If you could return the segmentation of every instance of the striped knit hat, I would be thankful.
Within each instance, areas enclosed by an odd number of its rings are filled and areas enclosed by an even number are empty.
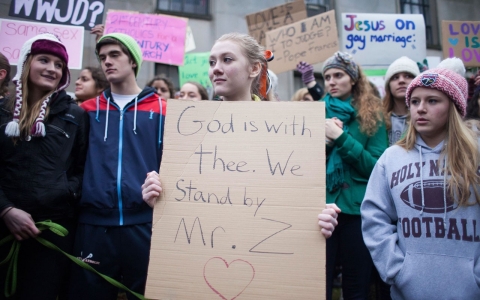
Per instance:
[[[30,55],[43,54],[50,54],[59,57],[65,64],[59,84],[55,90],[51,94],[46,97],[41,106],[39,114],[34,123],[31,130],[31,136],[45,136],[46,132],[44,122],[47,107],[53,94],[54,93],[65,89],[70,84],[70,75],[68,67],[68,55],[65,47],[61,42],[58,37],[50,33],[42,33],[26,41],[22,46],[17,66],[17,73],[12,81],[16,86],[16,98],[14,110],[13,120],[7,124],[5,131],[5,135],[12,137],[19,137],[20,133],[19,122],[21,110],[23,102],[22,92],[23,84],[21,79],[23,74],[26,61]]]
[[[447,68],[438,68],[425,71],[417,76],[409,85],[406,92],[406,103],[409,108],[410,106],[411,96],[414,89],[418,87],[424,87],[438,90],[444,93],[452,100],[460,114],[465,118],[468,93],[468,84],[465,78],[460,74],[455,71],[456,69],[451,67]]]

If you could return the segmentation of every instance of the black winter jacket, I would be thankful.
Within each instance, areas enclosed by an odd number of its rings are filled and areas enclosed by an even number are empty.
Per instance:
[[[322,99],[324,91],[323,90],[321,86],[316,81],[315,86],[311,87],[313,88],[308,88],[308,91],[312,97],[314,101],[317,101]]]
[[[13,119],[12,113],[5,107],[6,101],[0,100],[0,212],[6,208],[12,206],[25,211],[32,215],[34,221],[51,220],[74,217],[76,201],[80,198],[85,160],[87,151],[89,122],[87,113],[75,103],[71,97],[67,95],[65,91],[61,91],[52,97],[49,114],[45,121],[46,131],[46,137],[32,137],[20,138],[15,141],[5,134],[6,124]]]

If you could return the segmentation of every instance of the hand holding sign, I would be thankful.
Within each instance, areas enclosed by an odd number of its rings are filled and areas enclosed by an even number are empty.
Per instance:
[[[96,35],[95,40],[97,43],[99,39],[104,35],[104,31],[105,27],[104,24],[101,24],[97,25],[91,29],[90,33]]]
[[[141,188],[142,188],[142,197],[145,202],[151,207],[153,208],[156,202],[162,191],[162,188],[158,173],[154,171],[148,173],[144,183]]]

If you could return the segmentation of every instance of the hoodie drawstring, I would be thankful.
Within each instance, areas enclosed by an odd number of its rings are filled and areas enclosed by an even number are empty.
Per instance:
[[[160,111],[159,126],[159,133],[158,146],[159,148],[162,142],[162,133],[163,115],[163,108],[161,98],[159,95],[158,99]]]
[[[443,191],[444,209],[444,218],[443,216],[444,224],[444,228],[446,228],[446,222],[447,208],[446,191],[446,183],[447,169],[446,164],[447,166],[447,160],[445,155],[444,160],[444,168],[443,185]]]
[[[159,148],[162,142],[162,137],[163,115],[163,107],[162,102],[160,97],[158,97],[159,106],[160,110],[159,127],[159,133],[158,144]],[[107,105],[106,120],[104,137],[104,141],[106,141],[108,136],[108,128],[110,101],[110,97],[108,97],[107,100]],[[137,134],[136,130],[137,124],[138,102],[138,95],[135,99],[134,119],[133,130],[134,133]],[[99,122],[99,97],[97,97],[97,102],[96,121]]]
[[[423,213],[425,205],[424,192],[423,175],[423,167],[422,146],[420,146],[419,157],[420,155],[420,176],[421,188],[422,204],[422,208],[420,212],[420,215],[423,215]]]
[[[104,141],[108,140],[107,139],[108,134],[108,130],[109,114],[110,98],[109,96],[107,99],[107,106],[106,119],[105,132],[104,137]]]
[[[444,210],[444,214],[443,218],[444,228],[446,228],[447,203],[446,186],[447,174],[447,159],[445,155],[444,160],[443,173],[443,194]],[[422,208],[419,215],[423,215],[423,213],[425,205],[424,190],[423,177],[423,165],[422,146],[419,145],[420,149],[419,148],[420,164],[420,178],[421,186],[422,204]]]
[[[96,99],[96,116],[95,120],[98,122],[100,122],[99,117],[99,96],[97,96]]]
[[[134,116],[134,122],[133,131],[135,135],[137,134],[136,131],[136,125],[137,121],[136,123],[137,117],[137,105],[138,95],[135,99],[135,103]]]

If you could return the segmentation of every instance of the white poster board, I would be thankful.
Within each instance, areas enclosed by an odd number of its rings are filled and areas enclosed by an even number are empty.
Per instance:
[[[417,62],[423,61],[426,56],[426,42],[425,25],[423,15],[417,14],[374,14],[352,13],[343,13],[341,19],[340,36],[342,51],[352,54],[356,62],[365,67],[388,67],[393,61],[402,56],[406,56]]]

